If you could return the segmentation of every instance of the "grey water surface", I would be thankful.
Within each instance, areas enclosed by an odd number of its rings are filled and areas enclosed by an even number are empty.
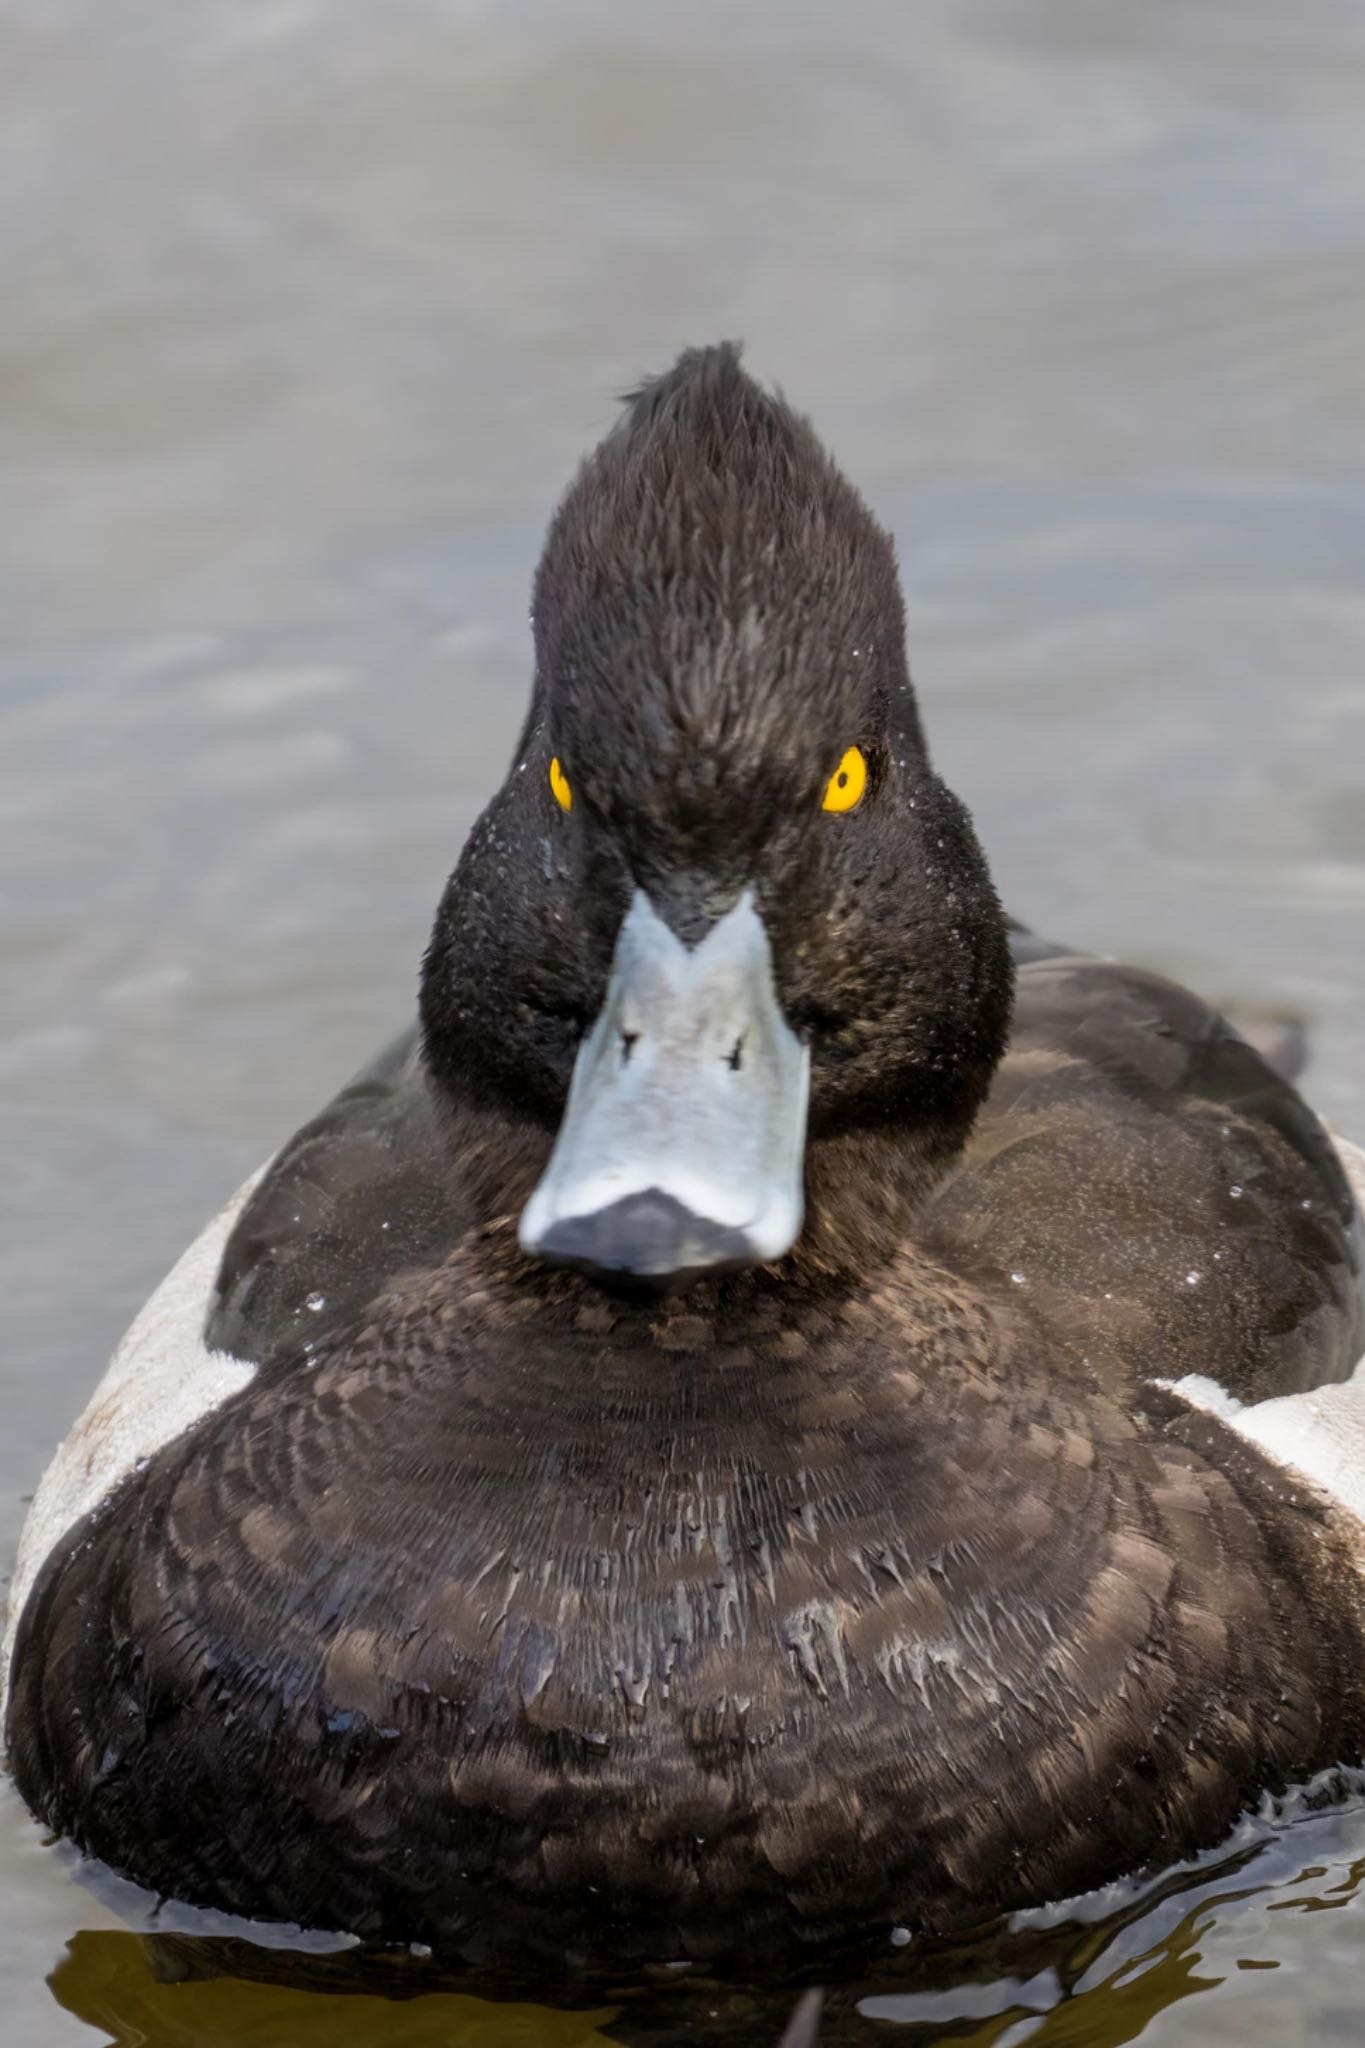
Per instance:
[[[1340,1127],[1365,1140],[1365,9],[1353,0],[751,0],[394,0],[0,0],[0,1557],[10,1558],[25,1497],[138,1302],[216,1204],[411,1011],[417,961],[442,881],[509,752],[529,681],[527,590],[542,525],[576,458],[612,418],[612,394],[692,341],[742,335],[751,365],[807,408],[899,539],[915,674],[940,764],[973,808],[1010,907],[1057,936],[1152,963],[1245,1010],[1293,1011],[1311,1027],[1310,1093]],[[879,1990],[832,2015],[840,2039],[1318,2044],[1365,2038],[1365,1806],[1350,1803],[1265,1834],[1243,1859],[1022,1984],[964,1981],[927,2004]],[[18,2044],[484,2042],[631,2039],[627,2023],[425,1997],[399,2007],[269,1986],[158,1985],[111,1892],[83,1883],[0,1794],[0,2039]],[[671,2038],[774,2039],[766,2009],[680,2005]]]

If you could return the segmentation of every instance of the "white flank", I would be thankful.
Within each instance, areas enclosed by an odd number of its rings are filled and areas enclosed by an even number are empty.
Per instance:
[[[112,1492],[126,1474],[248,1383],[256,1368],[227,1354],[209,1352],[203,1341],[204,1322],[225,1244],[238,1215],[265,1172],[262,1167],[239,1190],[188,1249],[142,1308],[117,1348],[90,1401],[59,1448],[37,1488],[21,1534],[0,1655],[0,1718],[2,1722],[13,1632],[41,1566],[69,1530]]]
[[[1192,1405],[1224,1417],[1230,1428],[1256,1444],[1276,1462],[1301,1474],[1352,1514],[1365,1522],[1365,1357],[1349,1380],[1314,1390],[1242,1405],[1211,1379],[1193,1373],[1168,1385]],[[1365,1149],[1339,1138],[1336,1146],[1361,1209],[1365,1214]]]

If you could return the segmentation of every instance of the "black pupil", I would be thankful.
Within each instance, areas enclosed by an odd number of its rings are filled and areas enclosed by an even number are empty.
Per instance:
[[[841,789],[847,785],[848,779],[847,771],[840,770],[837,779],[838,785]]]

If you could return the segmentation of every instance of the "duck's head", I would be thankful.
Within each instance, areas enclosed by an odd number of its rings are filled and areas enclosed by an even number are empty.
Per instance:
[[[965,809],[931,771],[909,679],[893,546],[802,419],[746,376],[733,346],[685,353],[667,374],[631,396],[619,424],[581,469],[553,521],[536,580],[534,698],[510,774],[472,834],[442,901],[423,973],[425,1055],[438,1084],[459,1101],[491,1103],[544,1134],[540,1175],[519,1220],[524,1250],[606,1276],[664,1285],[717,1268],[774,1262],[790,1250],[808,1222],[837,1236],[841,1191],[856,1187],[863,1234],[916,1200],[963,1141],[1004,1044],[1012,989],[1004,922]]]

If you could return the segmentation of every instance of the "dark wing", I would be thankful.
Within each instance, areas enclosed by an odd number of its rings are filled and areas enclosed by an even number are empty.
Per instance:
[[[291,1138],[269,1167],[229,1237],[206,1324],[205,1342],[242,1360],[267,1365],[320,1346],[358,1315],[397,1274],[438,1263],[466,1226],[456,1147],[444,1139],[442,1114],[421,1061],[419,1031],[415,1025],[367,1066],[315,1117]]]
[[[1042,953],[1019,966],[1014,1026],[1008,1050],[964,1157],[932,1207],[929,1229],[947,1257],[1009,1276],[1054,1327],[1078,1336],[1098,1377],[1130,1394],[1146,1380],[1201,1374],[1244,1401],[1297,1391],[1348,1377],[1362,1350],[1362,1226],[1340,1161],[1323,1127],[1296,1091],[1224,1018],[1194,995],[1152,973],[1089,958]]]

